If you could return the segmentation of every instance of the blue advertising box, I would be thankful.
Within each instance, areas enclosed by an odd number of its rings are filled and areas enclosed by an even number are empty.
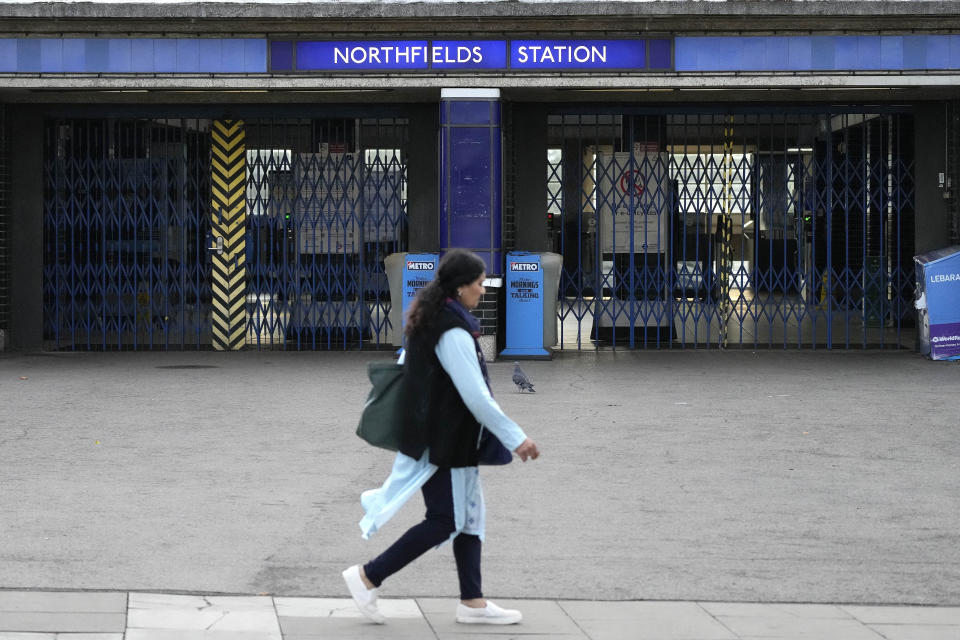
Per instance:
[[[516,357],[550,357],[550,352],[544,348],[543,324],[544,302],[544,280],[540,254],[525,252],[512,252],[507,254],[506,283],[506,348],[500,355]]]
[[[921,328],[926,314],[929,325],[929,341],[931,358],[937,360],[960,359],[960,246],[953,246],[915,256],[917,284],[917,307],[921,316]]]
[[[431,253],[411,254],[406,255],[402,276],[402,311],[401,328],[405,323],[406,315],[410,305],[415,298],[420,289],[424,288],[434,279],[439,258],[439,254]]]

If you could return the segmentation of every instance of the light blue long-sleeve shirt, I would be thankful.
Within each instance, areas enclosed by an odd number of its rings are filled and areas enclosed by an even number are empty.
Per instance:
[[[441,364],[450,377],[467,407],[483,428],[489,429],[510,451],[514,451],[527,437],[521,428],[505,414],[493,398],[483,378],[477,356],[473,337],[465,329],[453,328],[443,333],[434,350]],[[361,495],[361,503],[366,513],[360,524],[364,540],[382,527],[429,479],[438,468],[429,462],[429,449],[417,460],[398,452],[389,477],[380,488],[366,491]],[[462,532],[477,535],[482,539],[485,531],[485,506],[477,467],[451,468],[451,479],[456,529],[450,539]]]
[[[478,422],[495,435],[509,451],[513,451],[528,437],[514,421],[507,417],[492,396],[482,374],[473,337],[465,329],[455,328],[443,333],[436,347],[435,351],[441,364],[450,377],[467,407]]]

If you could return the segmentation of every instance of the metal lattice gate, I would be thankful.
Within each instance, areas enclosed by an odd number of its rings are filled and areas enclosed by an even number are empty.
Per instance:
[[[249,224],[248,257],[248,293],[249,323],[248,342],[260,346],[279,346],[297,349],[328,349],[359,345],[379,346],[389,342],[391,300],[384,264],[387,255],[406,249],[407,228],[406,195],[406,159],[408,120],[399,118],[365,118],[313,120],[266,120],[247,123],[247,196]]]
[[[256,119],[228,122],[205,119],[138,118],[51,120],[45,126],[44,203],[44,332],[48,347],[72,349],[206,349],[213,345],[303,349],[355,348],[385,343],[389,330],[390,299],[383,257],[406,248],[406,170],[407,120],[394,118]],[[217,145],[214,140],[215,122],[227,127]]]
[[[206,242],[210,231],[206,217],[210,204],[210,121],[198,119],[92,119],[47,122],[45,129],[44,196],[44,333],[48,346],[55,348],[98,349],[206,348],[210,343],[210,268]]]
[[[642,348],[734,346],[801,347],[912,346],[913,164],[912,120],[908,115],[878,109],[838,112],[809,110],[642,113],[558,113],[548,118],[548,211],[555,251],[563,256],[558,323],[559,341],[564,348],[598,347],[605,344]]]

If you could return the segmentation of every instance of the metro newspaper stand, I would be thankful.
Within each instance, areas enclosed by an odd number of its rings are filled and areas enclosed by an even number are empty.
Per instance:
[[[400,252],[389,255],[384,261],[390,286],[392,305],[390,313],[390,343],[397,347],[403,346],[403,329],[407,312],[418,292],[434,279],[439,260],[439,253],[412,253]]]
[[[555,343],[556,308],[557,289],[562,258],[558,254],[549,253],[511,252],[507,254],[506,273],[506,347],[500,356],[527,359],[549,359],[553,353],[546,347]]]

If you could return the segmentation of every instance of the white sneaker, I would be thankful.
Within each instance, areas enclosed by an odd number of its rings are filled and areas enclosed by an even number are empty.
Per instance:
[[[487,605],[483,608],[472,608],[458,602],[456,613],[456,622],[464,624],[486,624],[503,625],[519,623],[522,619],[522,613],[517,610],[504,609],[487,599]]]
[[[384,624],[386,621],[385,617],[379,612],[376,602],[378,595],[378,589],[368,589],[361,578],[359,565],[353,565],[341,573],[353,599],[358,608],[368,619],[377,624]]]

